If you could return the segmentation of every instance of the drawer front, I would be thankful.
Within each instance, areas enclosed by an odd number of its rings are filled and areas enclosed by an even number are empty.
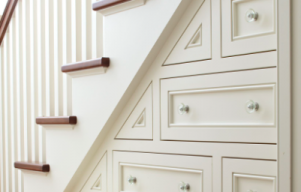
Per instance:
[[[181,191],[185,192],[185,188],[190,190],[188,192],[200,192],[211,191],[211,157],[184,156],[180,155],[171,155],[139,153],[114,152],[114,183],[119,183],[119,186],[114,189],[114,191],[128,191],[151,192]]]
[[[223,56],[227,56],[245,54],[251,53],[271,50],[275,50],[277,45],[276,42],[276,4],[275,0],[227,0],[222,2],[222,24],[223,52]]]
[[[275,100],[276,90],[275,86],[276,80],[276,70],[272,69],[260,70],[244,72],[237,72],[213,75],[208,75],[178,78],[161,80],[161,131],[163,140],[180,140],[246,142],[276,142],[276,105]]]
[[[276,161],[249,160],[235,159],[229,159],[225,158],[223,161],[223,188],[225,192],[239,192],[243,191],[248,192],[276,192],[276,185],[277,165]]]

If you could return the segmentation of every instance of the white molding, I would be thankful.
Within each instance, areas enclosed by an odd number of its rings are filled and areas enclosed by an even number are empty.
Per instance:
[[[106,73],[107,69],[107,67],[96,67],[98,68],[93,68],[87,69],[71,72],[67,72],[67,74],[73,78],[83,77],[86,76],[90,76],[102,74]]]
[[[44,128],[48,130],[57,130],[70,129],[74,129],[75,125],[71,124],[46,124],[48,125],[44,124],[46,125],[39,125],[42,126]]]
[[[105,9],[99,10],[97,11],[99,12],[104,16],[106,16],[120,12],[130,9],[140,6],[144,5],[146,0],[134,0],[127,2],[114,6]],[[99,2],[95,2],[96,5]]]
[[[253,179],[264,180],[268,180],[273,181],[273,185],[274,187],[273,192],[276,192],[276,178],[274,177],[263,176],[255,175],[238,174],[237,174],[235,172],[233,175],[233,192],[240,192],[236,190],[237,188],[237,184],[236,182],[237,178],[246,178]]]
[[[291,131],[292,125],[291,119],[292,117],[292,103],[291,95],[292,97],[291,82],[291,0],[278,0],[278,49],[277,47],[278,53],[278,188],[277,186],[278,192],[292,192],[292,154],[291,150],[292,148],[291,144],[292,140],[291,136],[292,130]]]

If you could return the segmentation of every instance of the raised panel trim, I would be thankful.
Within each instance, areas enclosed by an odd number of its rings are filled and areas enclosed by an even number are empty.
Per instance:
[[[236,187],[237,185],[237,181],[236,183],[237,178],[248,178],[253,179],[264,180],[268,180],[273,181],[274,188],[273,191],[276,192],[276,177],[266,176],[253,175],[241,174],[237,173],[233,173],[233,192],[239,192]]]
[[[253,1],[251,0],[233,0],[232,3],[232,25],[231,23],[232,27],[232,38],[233,40],[237,40],[247,38],[259,36],[267,35],[271,34],[276,33],[275,20],[275,14],[276,10],[275,6],[275,2],[273,0],[274,14],[274,19],[273,30],[267,32],[259,33],[254,34],[250,35],[236,36],[235,38],[235,19],[236,15],[234,9],[235,4],[247,1]]]
[[[175,91],[171,91],[169,92],[168,101],[169,99],[168,108],[168,126],[171,127],[219,127],[223,126],[224,127],[242,127],[240,126],[247,127],[252,127],[256,126],[265,127],[269,127],[274,128],[276,125],[276,112],[274,109],[274,119],[273,123],[244,123],[246,124],[240,123],[222,123],[216,124],[218,123],[212,123],[208,124],[208,123],[192,125],[188,124],[172,124],[171,121],[172,118],[171,113],[171,107],[172,97],[173,95],[186,94],[202,93],[209,92],[216,92],[229,91],[238,90],[257,89],[272,88],[274,93],[274,99],[275,97],[276,92],[275,88],[275,84],[270,84],[266,85],[262,85],[248,86],[233,87],[229,87],[223,88],[225,87],[218,88],[214,88],[195,90]],[[276,110],[275,101],[274,103],[275,108]]]

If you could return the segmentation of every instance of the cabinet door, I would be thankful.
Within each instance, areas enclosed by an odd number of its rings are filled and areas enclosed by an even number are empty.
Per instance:
[[[231,159],[223,158],[223,191],[226,192],[276,192],[276,185],[277,165],[276,161],[253,160],[235,159]]]
[[[205,141],[240,142],[269,143],[276,143],[277,139],[276,135],[277,131],[275,118],[276,114],[276,107],[275,100],[276,90],[275,86],[276,80],[276,69],[264,69],[259,70],[240,72],[235,72],[220,74],[195,76],[189,77],[165,79],[161,80],[161,140],[182,140]]]
[[[183,191],[196,192],[207,192],[212,191],[212,159],[208,157],[188,156],[142,153],[114,152],[113,168],[114,180],[114,192],[126,191],[127,192],[167,192],[172,191],[179,192]]]
[[[276,50],[277,45],[276,26],[276,4],[275,0],[223,0],[222,3],[222,56],[228,56],[239,55],[265,51]]]

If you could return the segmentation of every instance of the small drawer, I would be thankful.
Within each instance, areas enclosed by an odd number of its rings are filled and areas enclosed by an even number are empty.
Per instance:
[[[185,140],[208,141],[257,142],[276,142],[276,116],[276,107],[275,100],[276,90],[275,86],[276,78],[276,72],[273,68],[268,70],[263,70],[220,74],[168,79],[161,81],[161,128],[163,140]]]
[[[119,186],[114,186],[114,192],[124,191],[131,192],[129,191],[158,192],[174,191],[179,192],[201,192],[212,191],[212,183],[211,179],[212,175],[211,171],[212,163],[212,159],[209,157],[185,156],[179,155],[171,155],[157,154],[139,153],[114,152],[114,179],[113,183],[119,183]]]
[[[277,46],[276,27],[276,4],[275,0],[226,0],[222,2],[222,48],[223,56],[228,56],[252,53],[273,50],[275,50]]]
[[[251,160],[235,159],[231,159],[223,158],[223,186],[224,192],[276,192],[276,185],[277,165],[276,161]]]

